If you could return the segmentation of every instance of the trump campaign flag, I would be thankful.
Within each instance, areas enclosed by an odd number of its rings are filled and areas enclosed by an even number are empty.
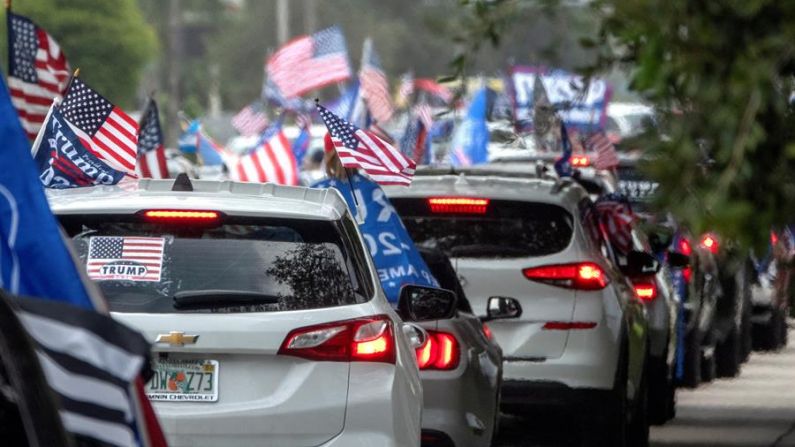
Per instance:
[[[98,157],[84,146],[83,142],[72,129],[57,107],[53,106],[44,125],[32,149],[32,153],[39,172],[39,178],[42,185],[48,188],[60,189],[100,185],[115,185],[124,177],[125,173],[112,167],[106,162]]]
[[[46,378],[60,405],[59,412],[65,429],[77,438],[118,446],[164,446],[165,442],[148,401],[139,394],[148,348],[145,343],[118,356],[104,357],[105,363],[91,364],[109,352],[103,345],[108,332],[91,325],[90,318],[70,319],[74,313],[81,314],[79,307],[87,310],[83,314],[107,311],[104,300],[85,285],[83,273],[77,266],[64,240],[56,218],[51,212],[33,160],[29,155],[27,139],[12,105],[4,83],[0,78],[0,139],[5,143],[0,155],[0,165],[8,168],[0,170],[0,288],[14,295],[34,297],[49,301],[36,305],[26,302],[21,304],[20,318],[30,334],[38,342],[37,354]],[[110,377],[126,366],[123,377]],[[116,324],[109,318],[96,314],[108,324]],[[46,321],[38,318],[43,313],[51,314]],[[85,162],[77,161],[82,168],[91,169]],[[68,130],[68,125],[63,122],[58,125]],[[126,343],[134,343],[128,333]],[[67,149],[60,156],[69,157]],[[88,336],[94,330],[98,337]],[[58,115],[53,107],[51,115]]]
[[[554,164],[554,168],[559,177],[569,177],[573,175],[573,169],[571,164],[572,146],[565,123],[561,121],[560,124],[560,131],[561,157],[556,160]]]
[[[169,177],[162,131],[160,125],[158,109],[154,100],[151,97],[143,114],[138,137],[138,159],[136,171],[141,178],[167,179]]]
[[[380,184],[393,184],[410,185],[414,174],[415,162],[371,131],[361,129],[348,122],[344,121],[322,106],[317,103],[317,109],[329,132],[334,147],[344,167],[360,169],[371,178]]]
[[[66,87],[70,73],[68,62],[58,43],[43,29],[27,18],[13,13],[7,8],[7,20],[9,69],[8,80],[12,103],[17,110],[20,121],[29,139],[34,139],[38,133],[53,99],[61,95]]]
[[[346,181],[335,179],[323,180],[311,186],[319,188],[335,188],[343,195],[350,209],[358,211],[356,218],[363,236],[368,246],[382,286],[387,298],[393,305],[397,304],[401,287],[407,284],[411,284],[438,287],[438,282],[419,253],[398,215],[382,189],[374,182],[358,174],[354,174]]]
[[[487,102],[487,90],[484,86],[474,96],[468,109],[466,117],[460,122],[454,133],[449,157],[452,166],[468,166],[486,163],[488,159],[488,152],[489,132],[486,124]]]
[[[269,57],[266,63],[266,73],[268,78],[278,90],[283,97],[287,99],[299,96],[312,90],[337,82],[345,81],[351,77],[351,72],[344,35],[339,27],[333,26],[312,34],[298,37],[286,44]]]
[[[77,77],[73,78],[62,101],[57,107],[71,130],[79,139],[84,147],[95,156],[116,169],[134,176],[135,172],[137,156],[137,138],[139,130],[139,124],[118,107],[113,104]]]

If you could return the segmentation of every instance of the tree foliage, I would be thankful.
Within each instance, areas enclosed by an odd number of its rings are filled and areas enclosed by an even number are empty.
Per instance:
[[[13,11],[27,16],[44,28],[60,43],[72,67],[81,69],[81,77],[109,99],[123,107],[134,107],[138,105],[136,94],[144,67],[157,53],[157,41],[154,31],[144,20],[136,0],[19,0],[13,4]],[[3,32],[1,44],[5,55],[7,33]]]
[[[601,53],[596,69],[619,66],[629,70],[632,88],[657,107],[662,119],[661,135],[650,135],[642,143],[653,157],[646,170],[661,181],[661,205],[672,210],[694,226],[694,230],[714,229],[740,240],[760,243],[766,239],[771,227],[792,223],[795,207],[795,146],[793,130],[795,123],[789,101],[795,69],[795,3],[772,0],[712,0],[682,2],[662,0],[599,0],[592,5],[601,22],[601,29],[595,44]]]

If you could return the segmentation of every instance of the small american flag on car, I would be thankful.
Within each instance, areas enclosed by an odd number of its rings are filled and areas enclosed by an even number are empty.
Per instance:
[[[139,130],[139,124],[120,109],[91,88],[79,78],[74,78],[71,83],[65,96],[58,108],[78,138],[90,152],[113,167],[128,174],[135,175],[137,152],[137,137]]]
[[[169,178],[168,170],[162,131],[160,124],[158,110],[154,99],[150,99],[142,118],[138,139],[138,163],[136,169],[139,176],[143,178],[165,179]]]
[[[318,111],[330,134],[333,144],[343,166],[347,168],[357,168],[361,170],[377,183],[384,185],[393,184],[410,185],[414,174],[415,162],[372,132],[361,129],[335,115],[321,105],[317,104]]]
[[[313,34],[299,37],[286,44],[274,53],[266,62],[265,70],[269,80],[276,86],[283,97],[289,99],[329,84],[346,80],[351,77],[351,69],[349,63],[344,35],[339,27],[334,26],[317,32]]]
[[[619,165],[619,158],[615,147],[605,135],[604,133],[598,132],[589,137],[585,144],[586,149],[595,153],[595,157],[593,161],[594,168],[599,169],[610,169]]]
[[[7,9],[8,29],[9,63],[8,86],[13,105],[17,109],[21,124],[28,138],[34,139],[43,123],[48,110],[54,98],[61,95],[66,87],[69,76],[69,65],[58,43],[44,30],[27,18],[13,13]]]
[[[159,282],[161,277],[165,239],[152,237],[128,237],[98,236],[90,238],[86,266],[89,278],[96,280],[121,280],[155,282]]]

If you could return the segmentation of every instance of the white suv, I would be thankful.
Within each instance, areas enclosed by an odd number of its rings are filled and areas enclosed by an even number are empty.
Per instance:
[[[619,445],[626,440],[634,446],[647,442],[645,366],[647,339],[646,309],[636,297],[628,280],[605,255],[607,248],[592,239],[582,216],[591,203],[586,191],[575,183],[550,177],[539,178],[526,172],[526,167],[487,165],[463,170],[440,169],[419,170],[410,188],[388,188],[386,192],[416,243],[435,246],[449,254],[476,314],[486,315],[487,307],[503,301],[489,297],[510,297],[519,301],[522,311],[518,318],[492,321],[489,325],[504,354],[502,398],[503,409],[511,412],[562,406],[569,410],[580,410],[584,416],[586,439],[598,445]],[[654,260],[636,253],[632,256],[648,267]],[[504,310],[488,309],[499,314]]]
[[[336,191],[231,182],[189,181],[185,178],[174,181],[141,180],[135,188],[101,187],[48,191],[51,207],[74,242],[77,252],[109,302],[113,316],[139,330],[154,343],[155,374],[146,387],[171,446],[266,445],[317,446],[419,446],[423,396],[414,351],[421,345],[423,332],[401,321],[383,294],[371,260],[344,200]]]

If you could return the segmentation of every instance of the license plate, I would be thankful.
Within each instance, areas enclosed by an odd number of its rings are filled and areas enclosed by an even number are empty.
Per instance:
[[[159,359],[153,361],[153,367],[154,375],[145,388],[147,395],[151,401],[197,401],[214,402],[218,400],[218,387],[219,365],[217,360],[169,360]]]

